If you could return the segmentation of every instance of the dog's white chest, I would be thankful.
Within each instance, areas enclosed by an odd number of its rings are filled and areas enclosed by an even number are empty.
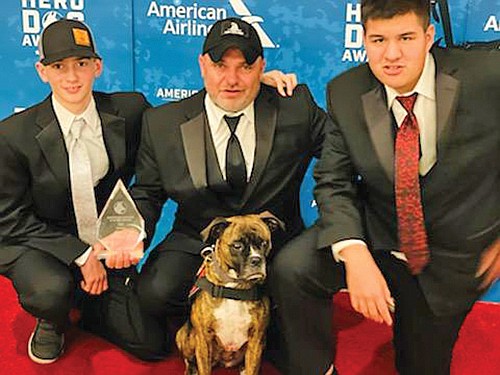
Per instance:
[[[244,344],[248,341],[248,332],[251,322],[251,317],[248,303],[243,303],[240,301],[225,299],[213,312],[215,320],[215,332],[221,344],[226,351],[236,351]]]

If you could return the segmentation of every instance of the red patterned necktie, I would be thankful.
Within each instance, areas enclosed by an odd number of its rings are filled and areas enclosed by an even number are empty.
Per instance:
[[[415,275],[420,273],[429,261],[429,252],[427,244],[427,236],[425,228],[419,181],[419,158],[420,152],[418,123],[413,109],[417,96],[417,92],[407,97],[400,96],[396,98],[406,110],[407,114],[397,132],[395,150],[395,182],[396,208],[398,220],[398,232],[400,249],[406,256],[411,273]]]

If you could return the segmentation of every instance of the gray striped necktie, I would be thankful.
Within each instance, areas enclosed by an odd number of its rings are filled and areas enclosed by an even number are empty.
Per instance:
[[[90,158],[86,146],[80,137],[83,127],[87,125],[84,119],[75,119],[71,126],[70,132],[71,136],[71,141],[69,149],[69,163],[71,188],[73,204],[77,225],[79,238],[90,245],[93,245],[96,241],[96,229],[97,213]]]

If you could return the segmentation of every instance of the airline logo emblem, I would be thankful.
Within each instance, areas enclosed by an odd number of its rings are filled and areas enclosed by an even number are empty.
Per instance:
[[[264,21],[262,17],[253,15],[244,3],[243,0],[228,0],[235,13],[244,21],[252,25],[255,29],[260,38],[263,48],[276,48],[278,47],[271,39],[264,30],[261,24]]]

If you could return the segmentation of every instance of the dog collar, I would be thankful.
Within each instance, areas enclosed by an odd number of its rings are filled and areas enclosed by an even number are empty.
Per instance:
[[[196,282],[195,285],[201,289],[211,294],[212,297],[221,298],[226,298],[235,300],[248,301],[254,301],[262,299],[263,295],[263,291],[261,287],[255,286],[249,289],[238,289],[221,286],[216,285],[207,280],[206,277],[199,277]]]

